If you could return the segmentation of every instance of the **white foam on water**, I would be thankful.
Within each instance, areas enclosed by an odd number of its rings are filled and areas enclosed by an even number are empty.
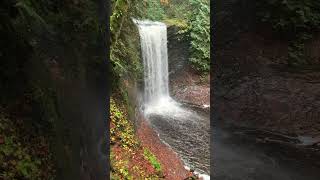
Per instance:
[[[145,109],[144,112],[146,116],[153,115],[158,115],[170,117],[176,119],[181,119],[181,120],[194,117],[193,118],[197,117],[197,114],[194,113],[180,106],[182,105],[180,104],[169,97],[161,97],[163,98],[159,98],[158,101],[154,101],[145,105]]]
[[[210,176],[205,174],[200,174],[199,177],[204,179],[205,180],[210,180]]]
[[[210,104],[204,104],[203,107],[206,108],[210,108]]]
[[[204,180],[210,180],[210,176],[206,174],[200,174],[199,172],[195,171],[194,170],[194,174],[198,176],[200,177],[198,178],[202,178]],[[185,169],[189,171],[191,170],[191,168],[187,166],[184,166]]]

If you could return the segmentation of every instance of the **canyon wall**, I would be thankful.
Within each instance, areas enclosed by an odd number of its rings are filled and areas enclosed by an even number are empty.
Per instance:
[[[320,136],[320,73],[318,69],[295,68],[289,68],[286,64],[286,60],[288,52],[288,43],[278,38],[267,25],[266,27],[259,26],[255,23],[250,1],[241,1],[228,1],[221,3],[217,3],[215,21],[214,25],[215,33],[213,41],[214,47],[213,51],[212,80],[213,95],[212,100],[213,109],[212,120],[215,123],[231,123],[231,124],[277,131],[288,133]],[[306,44],[307,50],[307,54],[314,64],[319,64],[319,46],[320,40],[319,36],[316,36]]]

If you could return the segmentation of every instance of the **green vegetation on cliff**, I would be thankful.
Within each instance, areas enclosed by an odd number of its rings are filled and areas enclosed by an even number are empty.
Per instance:
[[[192,51],[190,60],[199,71],[209,72],[210,68],[210,7],[209,5],[210,1],[206,0],[192,0],[191,3],[192,9],[194,9],[194,11],[189,15],[190,19],[190,27],[191,47]]]
[[[110,125],[111,151],[110,155],[111,169],[111,180],[126,179],[132,180],[137,179],[162,179],[163,175],[162,176],[161,166],[156,157],[148,148],[142,146],[136,136],[134,132],[133,124],[128,119],[128,114],[124,105],[125,103],[120,100],[121,98],[113,96],[110,102],[110,116],[111,120]]]
[[[208,73],[210,69],[210,0],[190,0],[186,1],[176,0],[171,0],[164,8],[165,12],[164,21],[170,25],[175,25],[182,29],[178,33],[186,37],[190,42],[190,61],[194,68],[196,69],[201,73]]]
[[[140,56],[140,46],[138,30],[132,20],[132,18],[137,18],[141,17],[142,12],[141,12],[143,4],[137,0],[112,0],[112,13],[110,19],[111,41],[110,54],[110,58],[112,66],[112,73],[114,78],[113,83],[113,87],[120,87],[119,78],[124,77],[131,77],[137,80],[142,77],[142,66]]]

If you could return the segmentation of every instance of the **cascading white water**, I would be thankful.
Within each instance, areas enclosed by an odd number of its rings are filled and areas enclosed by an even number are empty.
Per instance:
[[[179,106],[179,104],[172,99],[169,94],[168,70],[167,37],[167,26],[163,23],[159,22],[155,22],[147,20],[142,21],[133,19],[138,27],[140,36],[141,47],[144,69],[144,103],[145,109],[144,111],[146,115],[155,113],[158,114],[164,114],[172,116],[176,116],[180,115],[185,114]]]
[[[153,104],[165,98],[167,99],[169,98],[168,77],[168,66],[167,43],[167,28],[164,23],[148,21],[141,21],[135,20],[135,23],[138,25],[140,37],[142,54],[144,69],[144,99],[145,103],[149,104]]]

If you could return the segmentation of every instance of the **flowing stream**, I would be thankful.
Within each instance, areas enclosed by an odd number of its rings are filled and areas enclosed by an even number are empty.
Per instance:
[[[186,166],[195,170],[200,173],[209,174],[210,168],[210,154],[209,150],[210,134],[210,125],[209,116],[198,113],[194,110],[183,105],[173,100],[169,95],[168,66],[167,41],[167,28],[165,24],[160,22],[134,20],[139,30],[144,70],[144,107],[143,111],[151,125],[158,133],[161,140],[172,148],[181,158],[184,162]],[[207,180],[210,176],[203,175]]]

